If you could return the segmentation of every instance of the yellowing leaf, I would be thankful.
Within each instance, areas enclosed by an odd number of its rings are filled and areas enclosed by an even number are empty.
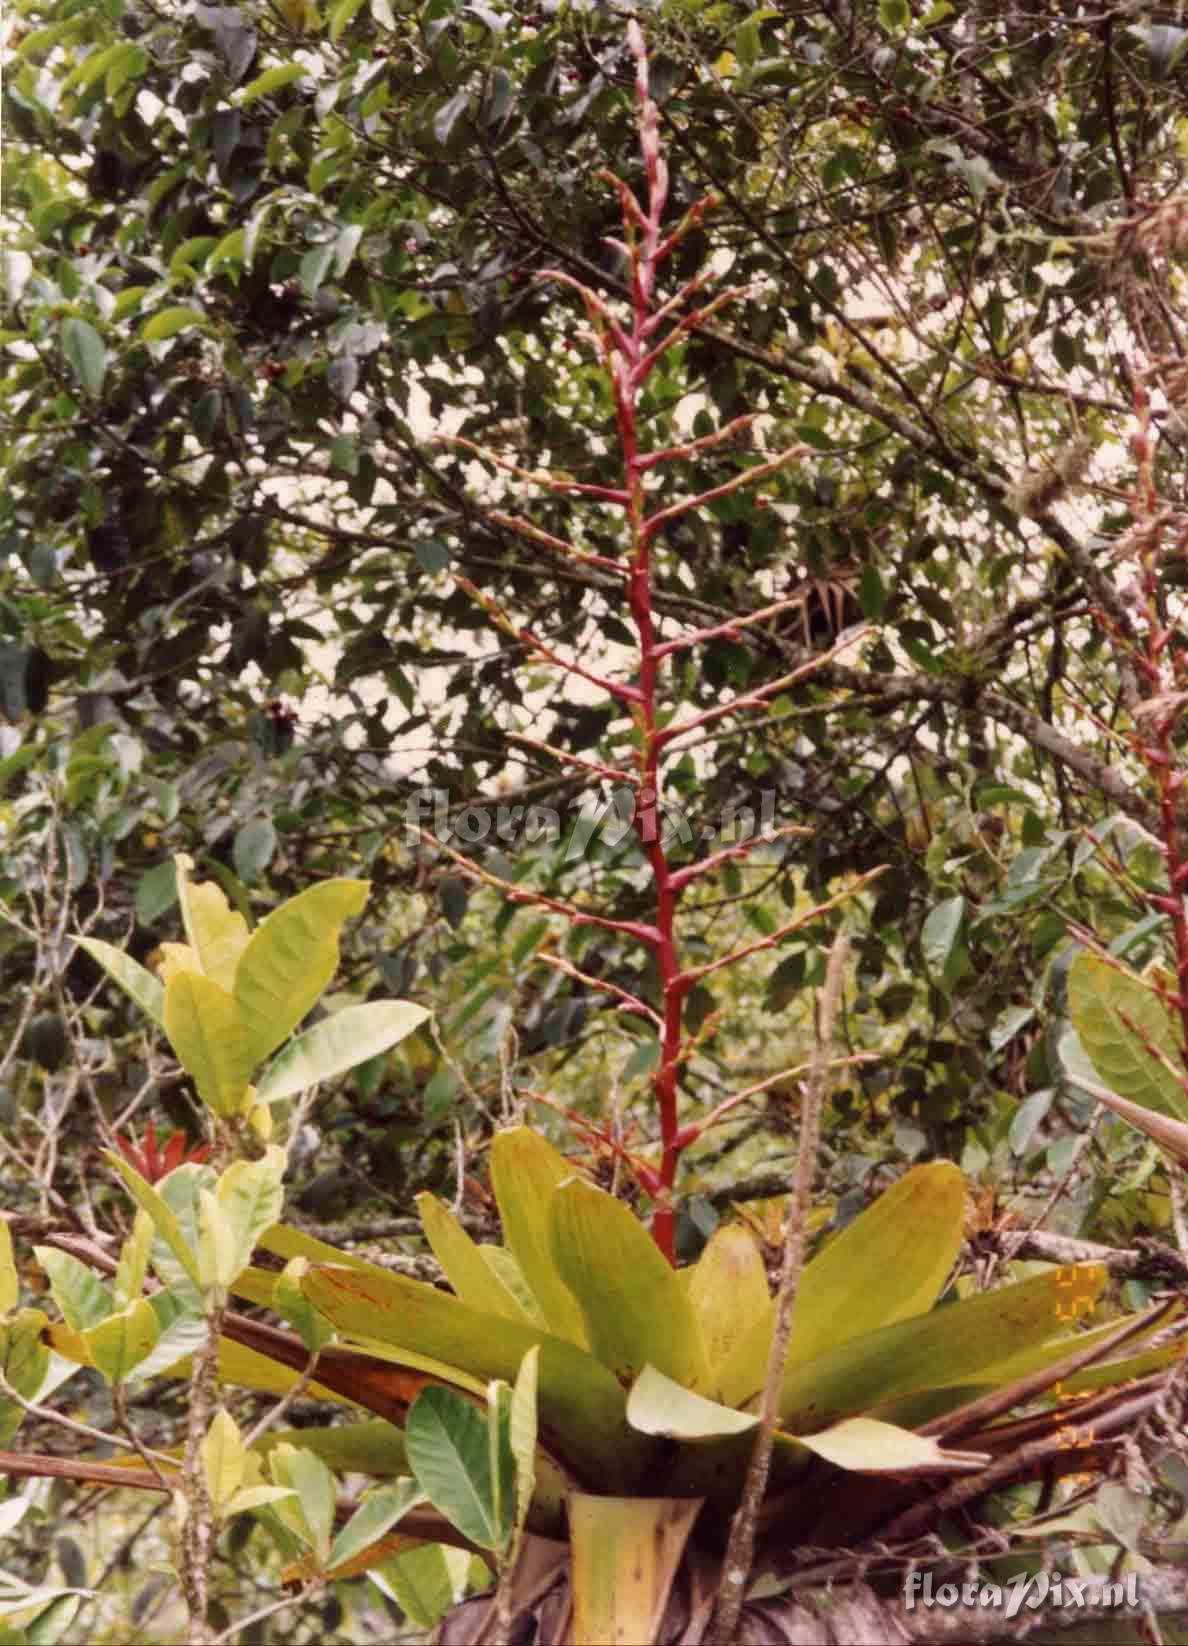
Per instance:
[[[213,1419],[201,1445],[201,1457],[207,1485],[212,1503],[217,1511],[229,1503],[239,1489],[244,1477],[247,1455],[239,1428],[225,1408],[220,1408]]]
[[[286,1039],[317,1001],[338,968],[339,934],[345,920],[362,911],[369,891],[368,882],[349,879],[331,879],[298,894],[268,916],[252,934],[241,955],[235,977],[234,998],[249,1032],[252,1061],[258,1064]]]
[[[239,1111],[256,1062],[249,1027],[235,999],[213,979],[193,973],[178,973],[171,978],[165,990],[165,1028],[176,1055],[193,1079],[200,1096],[219,1117],[230,1118]]]
[[[1090,1297],[1098,1295],[1106,1277],[1104,1270],[1087,1264],[1061,1269],[941,1308],[851,1340],[807,1363],[790,1362],[780,1389],[780,1424],[794,1436],[811,1435],[845,1418],[920,1391],[978,1383],[1008,1356],[1058,1336],[1068,1319],[1068,1298],[1081,1286]]]
[[[175,855],[177,890],[189,946],[198,957],[197,970],[214,980],[229,994],[233,991],[236,965],[249,939],[247,922],[238,910],[232,910],[222,889],[214,882],[192,883],[188,877],[192,862],[185,853]]]
[[[573,1493],[570,1504],[572,1558],[573,1640],[587,1642],[649,1642],[655,1640],[683,1552],[701,1505],[700,1499],[624,1498]]]
[[[637,1217],[613,1195],[575,1178],[554,1191],[552,1209],[552,1253],[557,1270],[580,1306],[592,1352],[626,1384],[649,1363],[685,1387],[704,1388],[708,1382],[708,1363],[698,1321],[682,1283]]]
[[[458,1298],[473,1308],[486,1310],[526,1324],[527,1315],[484,1259],[483,1253],[450,1212],[433,1194],[426,1192],[415,1197],[424,1230],[433,1252]]]
[[[575,1175],[573,1168],[543,1137],[524,1126],[498,1131],[491,1146],[491,1174],[507,1247],[513,1255],[551,1333],[584,1347],[588,1341],[579,1306],[557,1270],[551,1244],[551,1202],[558,1185]]]
[[[966,1194],[963,1176],[953,1163],[941,1161],[913,1168],[823,1249],[805,1268],[797,1294],[787,1366],[793,1369],[868,1333],[930,1310],[950,1271],[961,1241]],[[771,1328],[770,1316],[763,1317],[741,1341],[718,1372],[719,1396],[728,1406],[745,1406],[761,1391],[766,1374]]]
[[[6,1314],[18,1304],[20,1292],[19,1279],[15,1266],[11,1234],[7,1217],[0,1213],[0,1315]]]
[[[739,1224],[726,1224],[715,1231],[689,1274],[688,1287],[690,1301],[699,1320],[711,1367],[718,1367],[755,1326],[757,1321],[772,1319],[772,1306],[763,1259],[750,1232]]]
[[[158,1319],[148,1299],[141,1298],[127,1308],[86,1330],[83,1335],[91,1362],[113,1384],[119,1385],[149,1356],[160,1334]]]
[[[810,1436],[800,1436],[800,1443],[819,1456],[843,1469],[864,1473],[948,1474],[982,1468],[991,1462],[990,1454],[947,1450],[936,1440],[869,1417],[854,1417]]]

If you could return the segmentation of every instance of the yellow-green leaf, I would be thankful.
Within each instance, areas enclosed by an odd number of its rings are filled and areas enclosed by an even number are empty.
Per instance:
[[[760,1320],[772,1320],[772,1307],[764,1262],[752,1234],[740,1224],[727,1224],[714,1232],[688,1277],[689,1299],[699,1320],[711,1367],[717,1369]]]
[[[362,1340],[388,1344],[398,1360],[404,1353],[426,1356],[479,1378],[514,1380],[527,1350],[540,1343],[539,1406],[541,1427],[563,1463],[571,1463],[577,1473],[605,1480],[609,1488],[628,1489],[637,1485],[653,1454],[652,1444],[633,1432],[625,1421],[625,1391],[606,1368],[574,1345],[498,1315],[473,1310],[450,1295],[407,1277],[385,1272],[378,1276],[340,1267],[318,1267],[305,1276],[303,1288],[313,1304],[342,1331]]]
[[[722,1405],[678,1384],[651,1366],[645,1366],[633,1386],[627,1404],[627,1417],[632,1427],[646,1434],[690,1441],[713,1439],[744,1433],[756,1426],[758,1419],[755,1415]]]
[[[200,1286],[199,1274],[196,1256],[187,1243],[179,1220],[160,1194],[127,1162],[113,1152],[104,1150],[101,1155],[121,1176],[133,1197],[152,1219],[157,1232],[162,1236],[188,1278],[196,1287]]]
[[[164,988],[156,977],[128,955],[112,945],[97,939],[82,937],[76,941],[125,991],[159,1027],[164,1028]]]
[[[152,1219],[144,1208],[138,1208],[132,1230],[122,1247],[113,1288],[113,1300],[116,1310],[126,1308],[142,1295],[155,1233]]]
[[[538,1426],[537,1399],[539,1380],[539,1349],[535,1345],[524,1357],[512,1392],[509,1416],[509,1440],[516,1471],[516,1508],[512,1539],[508,1552],[509,1565],[515,1566],[536,1488],[536,1453]]]
[[[18,1273],[15,1266],[11,1234],[7,1217],[0,1213],[0,1315],[6,1314],[16,1306],[19,1300],[20,1289]]]
[[[961,1171],[950,1162],[940,1161],[913,1168],[843,1231],[805,1267],[797,1294],[787,1367],[794,1368],[890,1324],[923,1314],[932,1307],[951,1269],[961,1242],[966,1193]],[[766,1314],[739,1343],[718,1372],[718,1393],[726,1405],[743,1406],[764,1387],[772,1322]]]
[[[113,1385],[121,1384],[151,1354],[160,1334],[157,1315],[148,1299],[141,1298],[127,1308],[84,1331],[83,1336],[91,1362]]]
[[[230,1118],[239,1112],[256,1062],[249,1026],[234,997],[212,979],[195,973],[178,973],[171,978],[165,990],[165,1028],[175,1053],[194,1081],[200,1096],[220,1118]]]
[[[978,1383],[997,1364],[1030,1346],[1039,1346],[1061,1331],[1072,1286],[1083,1288],[1088,1296],[1099,1295],[1106,1273],[1096,1266],[1079,1265],[1045,1274],[941,1308],[851,1340],[807,1363],[790,1362],[782,1384],[779,1405],[781,1426],[796,1436],[810,1435],[880,1404],[930,1389]]]
[[[800,1443],[827,1461],[847,1471],[866,1473],[948,1474],[983,1468],[992,1461],[989,1454],[945,1449],[938,1441],[872,1418],[855,1416],[809,1437],[802,1437]]]
[[[198,1265],[202,1290],[218,1307],[223,1304],[234,1280],[242,1266],[239,1246],[230,1217],[224,1212],[214,1193],[207,1189],[199,1189],[200,1212],[198,1254]]]
[[[551,1333],[585,1348],[588,1342],[581,1311],[557,1269],[551,1246],[551,1201],[559,1184],[575,1176],[574,1168],[539,1134],[524,1126],[497,1132],[491,1146],[491,1179],[499,1207],[506,1245],[513,1255]]]
[[[428,1008],[406,1001],[388,1000],[343,1007],[305,1031],[284,1048],[259,1081],[258,1100],[267,1104],[295,1094],[384,1053],[412,1032],[431,1015]]]
[[[225,1408],[220,1408],[213,1419],[201,1445],[201,1456],[207,1486],[212,1503],[217,1511],[230,1502],[243,1482],[248,1455],[238,1426]]]
[[[91,1268],[70,1254],[51,1247],[37,1246],[33,1249],[38,1263],[50,1281],[51,1292],[68,1325],[76,1331],[84,1331],[108,1318],[113,1313],[113,1301],[106,1288]]]
[[[233,992],[236,968],[249,939],[248,926],[243,914],[231,908],[223,891],[215,882],[192,883],[188,877],[193,862],[185,853],[175,854],[177,892],[188,943],[198,958],[197,970],[211,978],[229,993]]]
[[[324,1566],[330,1549],[336,1499],[334,1477],[321,1459],[312,1452],[301,1448],[280,1444],[270,1452],[268,1461],[275,1485],[292,1488],[297,1498],[279,1504],[276,1510],[283,1522],[310,1547],[319,1566]]]
[[[271,95],[307,75],[308,71],[301,62],[292,61],[266,70],[242,88],[238,99],[239,105],[244,106],[262,97]]]
[[[281,1044],[311,1009],[333,977],[339,962],[339,934],[346,919],[361,912],[366,902],[370,883],[351,879],[332,879],[307,889],[271,913],[253,933],[239,958],[233,995],[249,1031],[252,1061],[260,1062]]]
[[[683,1284],[640,1221],[624,1203],[593,1185],[574,1179],[554,1191],[552,1211],[552,1254],[557,1271],[579,1304],[592,1352],[626,1384],[649,1363],[685,1387],[704,1389],[709,1380],[708,1363],[699,1324]]]
[[[286,1163],[285,1151],[274,1145],[266,1149],[262,1158],[256,1161],[236,1161],[221,1174],[215,1191],[222,1214],[227,1218],[235,1245],[234,1256],[235,1270],[231,1278],[247,1265],[260,1235],[274,1224],[283,1204],[282,1181]]]
[[[527,1315],[484,1259],[482,1251],[466,1232],[446,1206],[430,1193],[424,1191],[415,1198],[429,1244],[457,1297],[472,1308],[489,1311],[527,1324]]]
[[[206,317],[203,312],[193,307],[178,305],[161,310],[144,322],[140,332],[142,340],[148,342],[165,341],[183,330],[196,326],[206,326]]]

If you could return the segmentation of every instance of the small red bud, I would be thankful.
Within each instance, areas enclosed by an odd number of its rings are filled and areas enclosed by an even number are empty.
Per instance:
[[[762,510],[767,509],[770,505],[770,498],[764,495],[757,495],[754,500],[755,508]]]

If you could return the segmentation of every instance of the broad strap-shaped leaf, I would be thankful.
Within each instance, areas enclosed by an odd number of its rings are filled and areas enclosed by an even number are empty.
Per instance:
[[[389,1421],[377,1418],[327,1427],[312,1426],[296,1430],[269,1430],[251,1448],[263,1457],[277,1444],[286,1442],[312,1450],[335,1471],[371,1474],[378,1478],[408,1475],[408,1467],[403,1432]]]
[[[646,1434],[687,1441],[710,1440],[746,1433],[758,1424],[758,1416],[723,1405],[685,1388],[650,1366],[645,1367],[633,1385],[627,1404],[627,1417],[632,1427]]]
[[[148,970],[115,946],[94,938],[82,937],[76,939],[79,947],[91,956],[150,1018],[161,1028],[165,1027],[164,1009],[165,993],[163,984]]]
[[[946,1449],[936,1440],[870,1417],[854,1417],[807,1437],[801,1437],[800,1443],[830,1463],[851,1472],[923,1475],[945,1475],[984,1468],[991,1460],[990,1454]]]
[[[311,1263],[342,1265],[385,1278],[389,1271],[355,1253],[339,1249],[303,1231],[281,1224],[275,1224],[260,1233],[256,1242],[262,1249],[287,1261],[295,1257],[304,1257]],[[267,1298],[253,1297],[252,1301],[267,1303]],[[269,1275],[269,1285],[275,1279],[275,1275]]]
[[[498,1314],[525,1324],[530,1324],[526,1313],[504,1285],[477,1245],[446,1206],[430,1193],[424,1192],[416,1196],[416,1203],[429,1244],[456,1296],[470,1307]]]
[[[231,994],[238,961],[249,939],[248,923],[240,912],[231,908],[222,889],[214,882],[192,883],[188,877],[194,863],[185,853],[175,855],[178,895],[189,946],[198,958],[200,971]]]
[[[926,1390],[982,1382],[984,1372],[1012,1355],[1063,1334],[1068,1323],[1068,1300],[1074,1290],[1092,1300],[1101,1294],[1106,1272],[1098,1266],[1079,1265],[1057,1270],[902,1321],[846,1343],[806,1363],[790,1362],[781,1387],[779,1406],[781,1426],[794,1436],[810,1435],[878,1405]]]
[[[1088,950],[1076,954],[1068,972],[1068,1002],[1072,1024],[1104,1085],[1123,1099],[1188,1122],[1188,1094],[1177,1071],[1182,1071],[1182,1037],[1177,1019],[1151,984],[1123,971]],[[1166,1063],[1153,1055],[1150,1047],[1161,1053]]]
[[[573,1167],[541,1135],[525,1126],[498,1131],[491,1143],[491,1179],[499,1209],[506,1247],[511,1251],[551,1333],[585,1348],[588,1343],[581,1310],[556,1267],[551,1240],[552,1199],[559,1185],[576,1175]]]
[[[456,1298],[423,1283],[386,1272],[377,1277],[354,1269],[317,1267],[304,1277],[303,1288],[311,1301],[339,1330],[367,1341],[387,1344],[397,1358],[408,1351],[463,1370],[473,1377],[515,1379],[524,1355],[536,1342],[540,1344],[538,1407],[542,1444],[583,1480],[600,1481],[616,1489],[632,1489],[642,1480],[653,1456],[652,1444],[633,1432],[625,1421],[625,1391],[602,1364],[573,1345],[503,1317],[470,1309]]]
[[[213,979],[194,973],[180,973],[172,977],[165,991],[165,1026],[172,1048],[194,1081],[200,1097],[219,1118],[232,1118],[241,1108],[257,1061],[247,1023],[233,997]]]
[[[345,920],[361,912],[367,900],[369,882],[350,879],[332,879],[306,889],[266,917],[250,938],[239,959],[235,979],[234,996],[248,1029],[253,1061],[258,1064],[281,1044],[312,1008],[335,974],[339,960],[339,935]]]
[[[690,1301],[698,1317],[711,1367],[717,1369],[761,1320],[771,1320],[773,1311],[765,1267],[754,1237],[742,1224],[725,1224],[714,1232],[688,1276],[687,1282]]]
[[[591,1351],[626,1385],[650,1364],[685,1387],[704,1389],[709,1381],[709,1367],[699,1323],[685,1287],[635,1214],[612,1194],[575,1178],[557,1189],[553,1197],[552,1250],[555,1267],[580,1306]]]
[[[570,1503],[571,1575],[574,1641],[640,1643],[655,1641],[665,1611],[673,1582],[702,1503],[702,1499],[595,1496],[575,1492]]]
[[[546,1332],[548,1328],[542,1312],[514,1256],[507,1248],[493,1243],[483,1242],[478,1247],[480,1256],[518,1305],[521,1313],[530,1325]]]
[[[954,1163],[939,1161],[911,1169],[806,1265],[797,1293],[787,1367],[793,1368],[896,1322],[926,1313],[933,1305],[952,1268],[961,1241],[966,1199],[964,1177]],[[761,1391],[766,1375],[772,1316],[767,1312],[744,1338],[719,1371],[717,1394],[727,1406],[745,1406]]]
[[[363,1003],[343,1008],[309,1028],[286,1046],[261,1077],[256,1099],[267,1104],[291,1096],[389,1050],[431,1016],[429,1009],[411,1002],[394,1000]]]

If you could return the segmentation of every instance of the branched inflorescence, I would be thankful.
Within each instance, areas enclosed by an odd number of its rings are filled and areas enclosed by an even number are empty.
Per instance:
[[[582,759],[528,739],[518,738],[609,783],[628,786],[635,795],[634,826],[654,878],[655,914],[649,921],[618,921],[561,899],[543,897],[494,875],[447,847],[462,868],[514,899],[548,908],[572,922],[624,933],[651,948],[660,984],[659,1010],[628,991],[592,977],[583,981],[614,996],[619,1008],[657,1026],[661,1053],[652,1079],[662,1145],[658,1165],[628,1154],[608,1133],[597,1131],[602,1142],[624,1159],[655,1204],[653,1235],[666,1256],[673,1258],[675,1223],[673,1193],[680,1156],[706,1128],[749,1094],[738,1093],[707,1115],[682,1123],[678,1101],[681,1072],[693,1045],[682,1026],[683,1005],[692,989],[711,973],[774,945],[843,899],[831,899],[764,938],[706,965],[683,965],[676,931],[679,899],[689,886],[752,850],[762,835],[722,848],[675,869],[669,862],[662,827],[664,761],[689,735],[730,715],[760,710],[826,659],[822,658],[753,691],[684,719],[666,718],[662,696],[663,666],[668,659],[719,637],[735,637],[751,622],[770,617],[797,603],[782,601],[746,618],[661,639],[654,608],[654,546],[658,533],[672,522],[734,491],[755,485],[805,454],[807,448],[794,446],[744,469],[720,485],[661,504],[645,482],[650,472],[736,442],[759,414],[744,414],[712,434],[678,445],[641,451],[639,408],[644,387],[661,359],[694,329],[748,292],[732,286],[702,300],[712,275],[702,270],[665,301],[658,296],[658,274],[676,247],[714,205],[712,196],[697,202],[667,235],[661,228],[669,193],[668,169],[660,147],[658,110],[650,95],[645,43],[637,23],[631,22],[627,38],[635,63],[646,208],[622,180],[604,173],[620,198],[624,237],[610,240],[630,271],[630,316],[623,320],[595,291],[565,272],[547,269],[538,278],[571,287],[583,301],[599,362],[611,387],[622,468],[620,486],[584,485],[565,475],[520,468],[470,442],[459,442],[497,467],[545,489],[618,509],[624,518],[624,549],[620,558],[586,553],[516,514],[500,512],[499,523],[553,552],[621,578],[638,644],[638,672],[631,683],[604,677],[557,653],[530,629],[512,623],[489,597],[459,578],[488,615],[531,653],[606,693],[624,707],[636,729],[633,769]],[[556,956],[540,958],[573,974],[573,968]],[[844,898],[874,876],[869,874],[849,889]]]

